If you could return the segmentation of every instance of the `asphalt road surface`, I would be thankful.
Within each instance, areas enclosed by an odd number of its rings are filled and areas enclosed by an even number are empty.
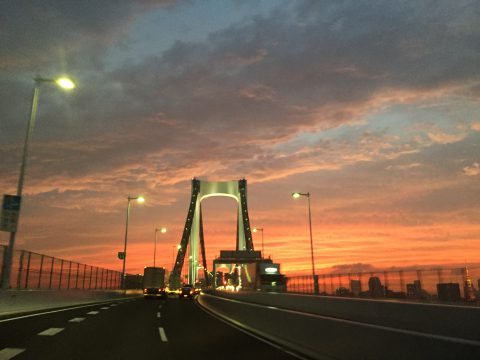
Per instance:
[[[282,360],[299,359],[295,356],[246,334],[206,313],[193,300],[173,298],[166,300],[146,300],[142,298],[114,301],[101,304],[45,312],[44,314],[35,314],[0,319],[0,360],[47,359],[113,359],[117,360],[124,359],[242,359]]]

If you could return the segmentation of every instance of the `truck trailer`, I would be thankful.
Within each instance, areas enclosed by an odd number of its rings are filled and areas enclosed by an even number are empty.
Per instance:
[[[143,290],[144,298],[155,298],[160,297],[165,298],[168,296],[167,294],[165,282],[165,268],[161,267],[144,267],[143,286]]]

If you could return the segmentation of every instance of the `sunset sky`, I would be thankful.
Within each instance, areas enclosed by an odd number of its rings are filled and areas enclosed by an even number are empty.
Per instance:
[[[49,83],[41,86],[38,116],[28,161],[22,212],[16,247],[121,271],[117,254],[123,247],[127,195],[143,194],[146,199],[144,206],[132,203],[126,271],[136,274],[153,261],[154,227],[166,226],[169,232],[158,235],[158,262],[171,268],[173,247],[179,243],[189,204],[192,177],[213,181],[247,179],[251,225],[264,228],[265,249],[289,276],[311,271],[307,199],[292,200],[291,191],[310,192],[316,265],[320,271],[398,267],[417,265],[480,263],[480,2],[467,0],[408,1],[166,0],[118,1],[34,0],[8,0],[0,2],[0,194],[15,194],[35,75],[52,78],[66,73],[75,79],[78,88],[68,94]],[[229,198],[209,198],[203,202],[204,227],[209,268],[221,249],[235,249],[236,202]],[[8,233],[0,232],[0,244],[8,244]],[[255,249],[261,249],[259,232],[254,237]]]

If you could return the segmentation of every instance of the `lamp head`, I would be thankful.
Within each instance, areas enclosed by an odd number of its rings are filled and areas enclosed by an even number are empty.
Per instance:
[[[70,78],[66,77],[61,77],[57,79],[55,79],[55,83],[62,88],[66,90],[71,90],[75,88],[76,86],[75,84]]]
[[[142,196],[138,196],[136,199],[139,204],[141,204],[145,202],[145,198]]]
[[[293,198],[296,199],[300,198],[301,194],[298,192],[293,192],[292,195]]]

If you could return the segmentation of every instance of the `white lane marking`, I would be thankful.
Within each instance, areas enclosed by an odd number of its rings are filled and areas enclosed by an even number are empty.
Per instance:
[[[50,311],[21,316],[6,319],[0,320],[0,323],[5,322],[21,319],[39,316],[44,315],[61,312],[78,309],[82,308],[98,306],[100,304],[108,303],[112,300],[108,301],[104,301],[86,305],[71,307],[63,309],[56,310]]]
[[[25,351],[27,349],[17,348],[5,348],[0,351],[0,360],[7,360],[11,359],[17,355]]]
[[[163,342],[168,342],[168,339],[167,338],[164,330],[163,327],[159,327],[158,330],[159,328],[159,333],[160,337]]]
[[[102,307],[99,309],[104,310],[106,310],[110,308],[108,307]]]
[[[118,304],[114,303],[116,304],[112,304],[109,306],[118,306]]]
[[[77,323],[81,322],[85,320],[85,318],[73,318],[68,321],[70,322]]]
[[[160,312],[157,312],[157,318],[160,318],[161,316]]]
[[[91,311],[86,314],[90,315],[95,315],[99,313],[99,311]]]
[[[46,336],[53,336],[59,333],[65,329],[63,328],[51,328],[37,334],[37,335]]]

